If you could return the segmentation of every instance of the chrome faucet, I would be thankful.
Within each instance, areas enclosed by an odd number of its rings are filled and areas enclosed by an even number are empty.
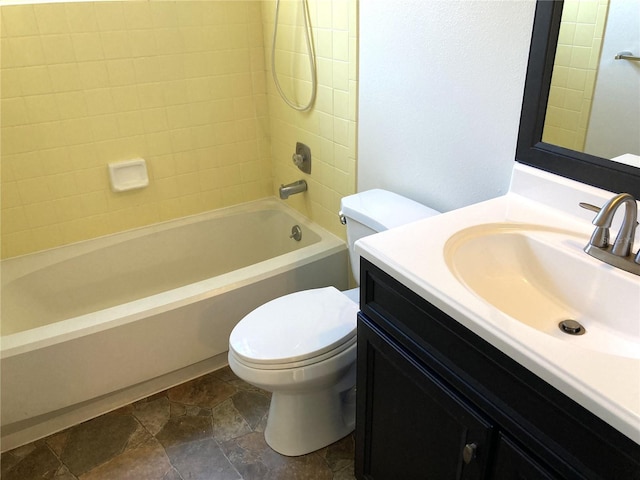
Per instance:
[[[588,244],[583,248],[586,253],[606,263],[629,272],[640,275],[640,249],[633,258],[632,250],[637,224],[638,209],[635,198],[627,193],[621,193],[609,199],[601,208],[581,202],[581,207],[598,212],[592,223],[596,226]],[[609,231],[614,216],[618,209],[622,205],[626,206],[622,224],[613,245],[609,245]]]
[[[303,192],[307,190],[307,184],[305,180],[300,180],[286,185],[282,184],[279,189],[279,195],[281,199],[287,199],[291,195]]]

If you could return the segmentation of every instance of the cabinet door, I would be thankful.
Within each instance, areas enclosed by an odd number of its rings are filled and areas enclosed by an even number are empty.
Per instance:
[[[552,474],[538,463],[519,447],[514,443],[504,436],[500,435],[500,439],[497,448],[495,462],[491,479],[494,480],[558,480],[560,477],[556,474]]]
[[[359,479],[430,479],[434,480],[479,479],[484,477],[492,431],[491,425],[469,407],[439,380],[368,321],[361,318],[358,327],[357,431],[356,436],[356,473]]]

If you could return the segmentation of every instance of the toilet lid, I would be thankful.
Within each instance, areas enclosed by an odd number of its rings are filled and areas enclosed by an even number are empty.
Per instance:
[[[280,364],[297,362],[319,356],[353,339],[356,334],[356,316],[360,306],[334,287],[327,287],[298,292],[281,297],[262,305],[243,318],[232,331],[229,343],[235,354],[241,359],[254,364]]]

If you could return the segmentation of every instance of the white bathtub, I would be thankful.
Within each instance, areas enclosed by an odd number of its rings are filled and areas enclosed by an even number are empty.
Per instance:
[[[297,290],[332,285],[340,289],[347,289],[347,252],[344,242],[275,199],[267,199],[3,261],[1,319],[1,414],[2,452],[223,366],[231,330],[244,315],[266,301]],[[298,224],[302,230],[301,242],[290,238],[292,226]]]

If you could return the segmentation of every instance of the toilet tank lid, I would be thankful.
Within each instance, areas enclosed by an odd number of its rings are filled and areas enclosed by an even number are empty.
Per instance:
[[[343,198],[341,202],[341,213],[346,217],[357,221],[376,231],[382,231],[439,214],[440,212],[397,194],[381,189],[373,189],[354,194]]]

